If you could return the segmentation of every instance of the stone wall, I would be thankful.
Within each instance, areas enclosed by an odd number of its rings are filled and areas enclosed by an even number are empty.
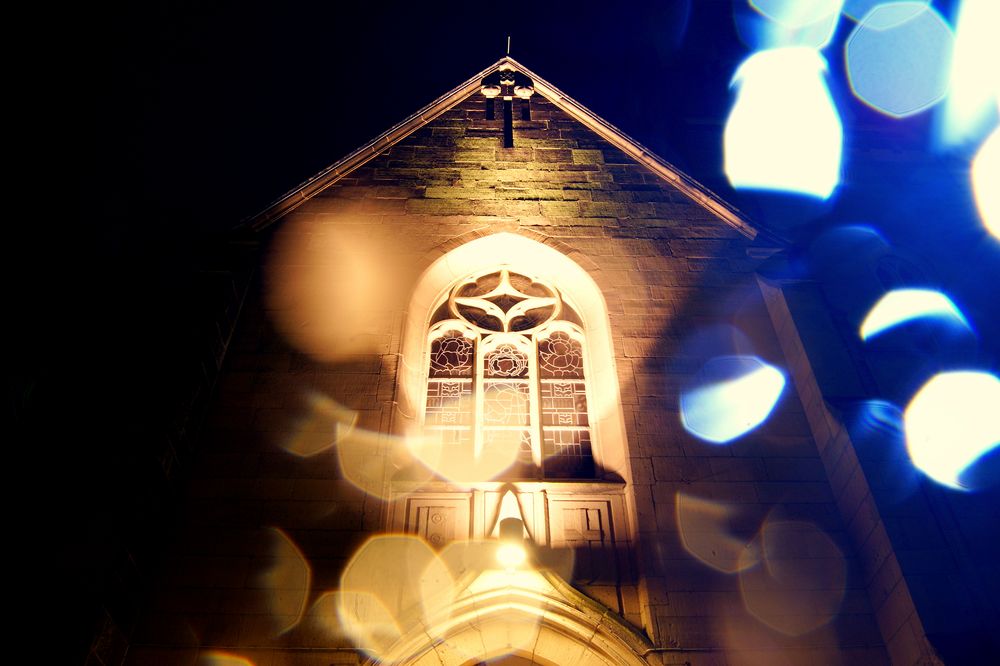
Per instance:
[[[343,408],[352,411],[356,429],[391,436],[400,420],[397,386],[408,286],[430,262],[463,242],[505,230],[558,248],[589,272],[603,293],[610,322],[630,459],[625,477],[634,577],[600,600],[647,634],[657,649],[646,658],[671,664],[814,663],[885,663],[887,659],[857,559],[794,385],[787,387],[775,412],[761,428],[727,446],[709,445],[684,432],[678,412],[678,390],[699,369],[698,337],[723,325],[740,330],[752,348],[745,350],[780,368],[788,367],[756,280],[746,238],[542,98],[532,98],[532,120],[515,122],[513,149],[502,148],[501,120],[485,120],[483,97],[474,95],[303,204],[271,230],[258,297],[247,305],[234,338],[187,496],[181,530],[159,583],[156,601],[133,639],[129,664],[190,664],[223,652],[266,664],[355,663],[360,657],[335,621],[316,607],[322,593],[336,589],[346,561],[369,535],[386,530],[386,503],[351,480],[327,439]],[[753,594],[769,584],[746,559],[769,548],[762,535],[767,527],[809,533],[775,556],[797,573],[777,591],[793,599],[819,602],[774,609]],[[814,595],[812,571],[843,567],[835,613],[816,607],[831,594]],[[682,536],[677,504],[696,518],[717,517]],[[833,544],[816,552],[808,544]]]

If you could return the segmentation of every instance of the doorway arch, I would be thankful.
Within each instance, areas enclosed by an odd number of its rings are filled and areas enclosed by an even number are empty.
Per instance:
[[[584,595],[550,571],[509,571],[489,570],[470,577],[446,617],[415,627],[400,638],[376,663],[392,663],[410,666],[469,666],[509,658],[511,664],[595,666],[645,666],[652,647],[647,639],[604,606]]]

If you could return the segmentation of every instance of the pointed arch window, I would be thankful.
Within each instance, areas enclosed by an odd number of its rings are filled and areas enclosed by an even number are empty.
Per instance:
[[[593,478],[595,473],[590,424],[584,331],[579,317],[554,286],[523,274],[504,269],[469,276],[451,288],[431,317],[427,340],[427,384],[423,424],[425,431],[441,438],[447,456],[474,458],[508,456],[513,462],[501,476],[505,478]]]

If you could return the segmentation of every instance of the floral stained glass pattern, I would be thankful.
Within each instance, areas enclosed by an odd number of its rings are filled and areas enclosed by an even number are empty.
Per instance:
[[[472,443],[474,403],[473,397],[474,383],[473,374],[475,354],[475,343],[457,330],[446,330],[443,334],[431,341],[429,373],[425,406],[425,425],[446,443],[455,452],[460,448],[470,448]]]
[[[528,357],[513,345],[509,344],[502,344],[494,351],[486,354],[485,360],[486,374],[491,377],[523,377],[527,375],[528,365]]]
[[[431,345],[430,362],[430,377],[471,377],[474,354],[474,346],[472,341],[464,337],[458,331],[449,331],[443,336],[433,341]]]
[[[539,360],[539,365],[542,378],[583,378],[583,357],[581,344],[570,337],[566,332],[556,331],[546,338],[539,340],[538,344]]]

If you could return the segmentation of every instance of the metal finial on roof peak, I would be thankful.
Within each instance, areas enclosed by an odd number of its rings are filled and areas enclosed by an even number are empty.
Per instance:
[[[510,55],[511,37],[509,34],[507,37],[507,53],[506,53],[509,58]]]

